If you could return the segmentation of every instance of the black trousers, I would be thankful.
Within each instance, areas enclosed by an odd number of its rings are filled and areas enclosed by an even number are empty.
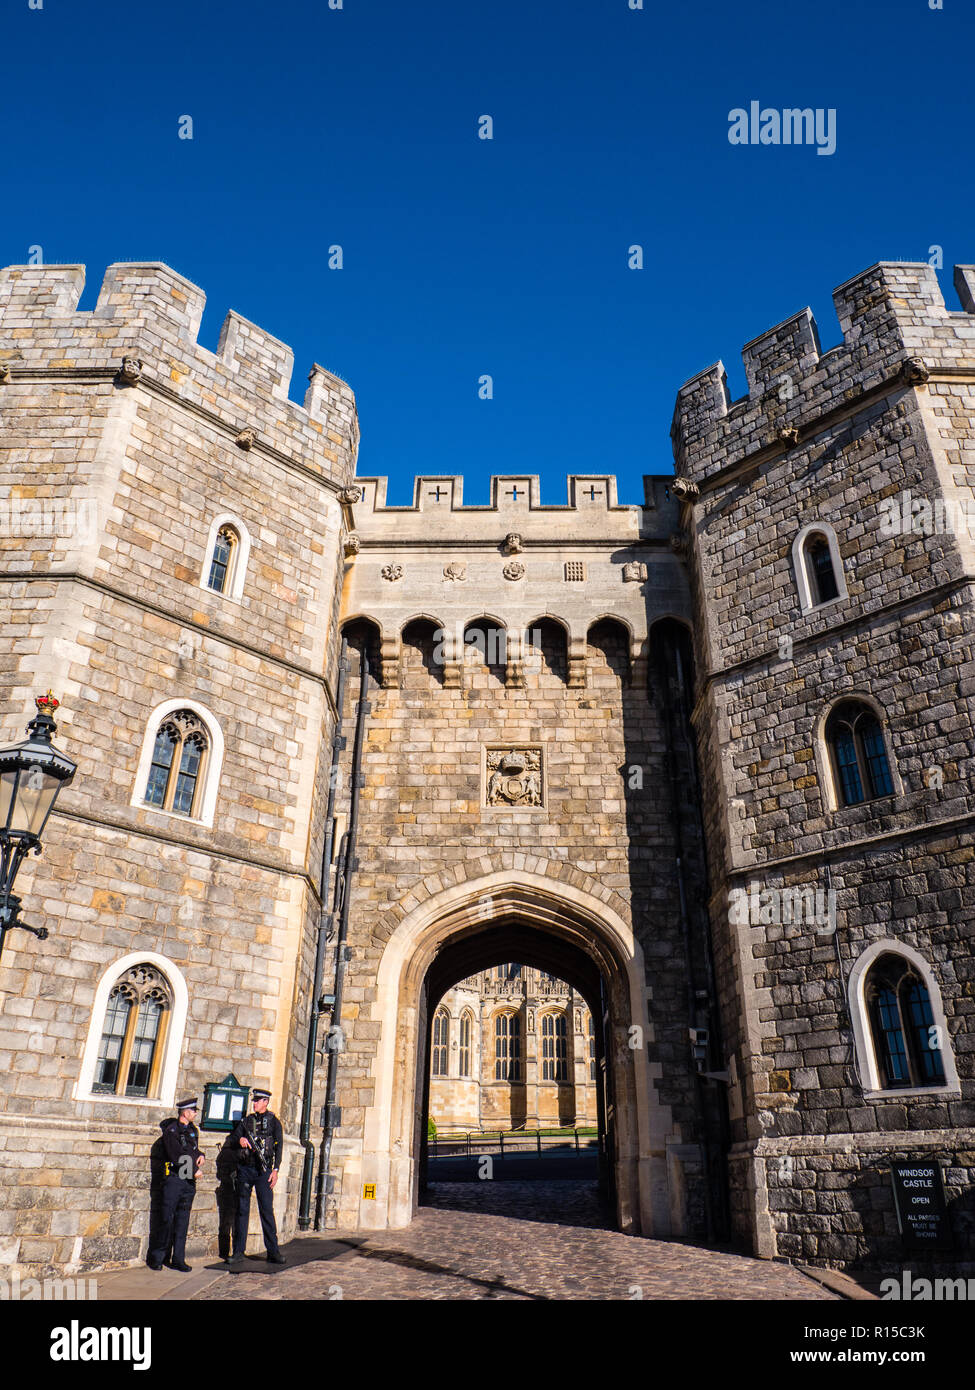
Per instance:
[[[164,1179],[159,1206],[157,1227],[148,1254],[148,1261],[159,1264],[166,1262],[185,1263],[185,1245],[191,1209],[195,1195],[195,1182],[172,1174]]]
[[[237,1212],[234,1230],[233,1255],[245,1253],[252,1190],[256,1190],[257,1200],[266,1252],[270,1256],[279,1254],[276,1226],[273,1208],[273,1197],[268,1175],[259,1172],[256,1166],[240,1163],[237,1172]]]

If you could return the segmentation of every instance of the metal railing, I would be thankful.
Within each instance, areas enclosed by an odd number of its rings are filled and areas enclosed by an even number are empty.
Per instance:
[[[472,1158],[491,1153],[497,1153],[501,1156],[550,1153],[560,1149],[581,1152],[599,1148],[598,1130],[588,1127],[561,1130],[509,1131],[497,1130],[439,1134],[427,1139],[427,1151],[430,1158],[453,1157]]]

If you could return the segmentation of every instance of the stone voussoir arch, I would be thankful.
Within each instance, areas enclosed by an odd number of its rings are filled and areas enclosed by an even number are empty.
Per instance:
[[[422,1077],[425,979],[438,952],[456,939],[515,917],[588,955],[602,973],[612,1005],[607,1060],[613,1074],[615,1117],[615,1176],[620,1230],[664,1236],[674,1233],[666,1147],[680,1138],[669,1108],[659,1097],[655,1085],[662,1068],[647,1055],[654,1032],[647,1011],[646,977],[642,950],[634,935],[628,904],[618,894],[567,863],[512,852],[480,859],[427,876],[381,918],[383,949],[376,974],[372,1022],[380,1024],[372,1077],[373,1099],[366,1111],[358,1181],[376,1194],[360,1203],[357,1225],[364,1228],[401,1227],[412,1219],[416,1198],[418,1145],[417,1096]],[[639,1045],[627,1044],[635,1024],[641,1037]]]
[[[395,902],[379,919],[378,925],[383,939],[388,940],[402,920],[426,902],[461,884],[471,884],[474,872],[486,878],[501,872],[521,871],[576,890],[603,903],[632,930],[632,917],[630,905],[621,895],[564,861],[507,850],[496,856],[484,856],[425,877],[412,887],[409,892]]]

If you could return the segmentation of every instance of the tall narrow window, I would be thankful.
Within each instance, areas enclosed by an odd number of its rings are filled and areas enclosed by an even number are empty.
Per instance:
[[[945,1074],[941,1048],[940,1029],[935,1028],[928,990],[911,962],[892,952],[880,957],[870,969],[866,979],[865,992],[876,1059],[883,1089],[945,1085]]]
[[[567,1081],[567,1068],[566,1019],[565,1015],[548,1013],[542,1018],[542,1080],[562,1082]]]
[[[848,598],[848,593],[839,543],[834,528],[826,521],[814,521],[800,530],[793,540],[791,555],[801,611],[805,615],[835,600]]]
[[[219,528],[212,550],[208,583],[208,587],[218,593],[226,593],[230,588],[233,577],[233,570],[240,544],[240,538],[234,527],[225,524]]]
[[[595,1036],[592,1015],[588,1013],[587,1018],[587,1032],[589,1071],[589,1077],[591,1081],[596,1081],[596,1065]]]
[[[172,1007],[172,992],[163,975],[151,965],[143,963],[132,967],[117,981],[109,996],[95,1070],[92,1089],[94,1093],[123,1095],[129,1097],[149,1097],[158,1087],[158,1071],[168,1018]]]
[[[447,1076],[448,1068],[449,1015],[445,1009],[438,1009],[434,1019],[433,1036],[433,1056],[432,1075],[437,1076]]]
[[[208,749],[208,739],[203,721],[192,711],[184,709],[173,712],[167,717],[156,734],[144,797],[145,804],[190,817],[198,815],[205,762]]]
[[[805,542],[804,557],[807,568],[810,596],[815,607],[838,597],[839,593],[829,541],[824,534],[817,532],[811,534]]]
[[[876,716],[870,708],[857,702],[847,701],[832,710],[826,725],[826,738],[830,753],[839,802],[846,807],[892,794],[894,790],[882,729]]]
[[[468,1011],[461,1016],[459,1032],[459,1076],[466,1078],[472,1076],[471,1065],[472,1060],[471,1053],[471,1047],[473,1028],[473,1017]]]
[[[495,1080],[520,1081],[521,1069],[521,1042],[520,1019],[516,1014],[501,1014],[496,1017],[495,1028],[495,1053],[496,1057]]]

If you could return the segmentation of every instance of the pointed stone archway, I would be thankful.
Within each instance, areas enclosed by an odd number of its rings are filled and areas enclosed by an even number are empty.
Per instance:
[[[427,1000],[446,987],[455,962],[474,961],[505,933],[509,943],[517,939],[519,923],[533,960],[549,962],[583,982],[591,995],[593,979],[600,979],[606,1016],[606,1070],[613,1111],[609,1128],[618,1228],[626,1233],[659,1236],[681,1235],[678,1194],[670,1192],[666,1147],[680,1141],[668,1107],[660,1102],[654,1082],[661,1069],[647,1057],[654,1036],[646,1005],[647,987],[642,951],[608,890],[566,865],[552,865],[549,874],[509,868],[441,887],[412,904],[392,930],[378,967],[373,1018],[380,1023],[373,1103],[366,1110],[359,1182],[375,1186],[375,1199],[360,1201],[358,1225],[363,1229],[407,1226],[416,1207],[427,1034]]]

